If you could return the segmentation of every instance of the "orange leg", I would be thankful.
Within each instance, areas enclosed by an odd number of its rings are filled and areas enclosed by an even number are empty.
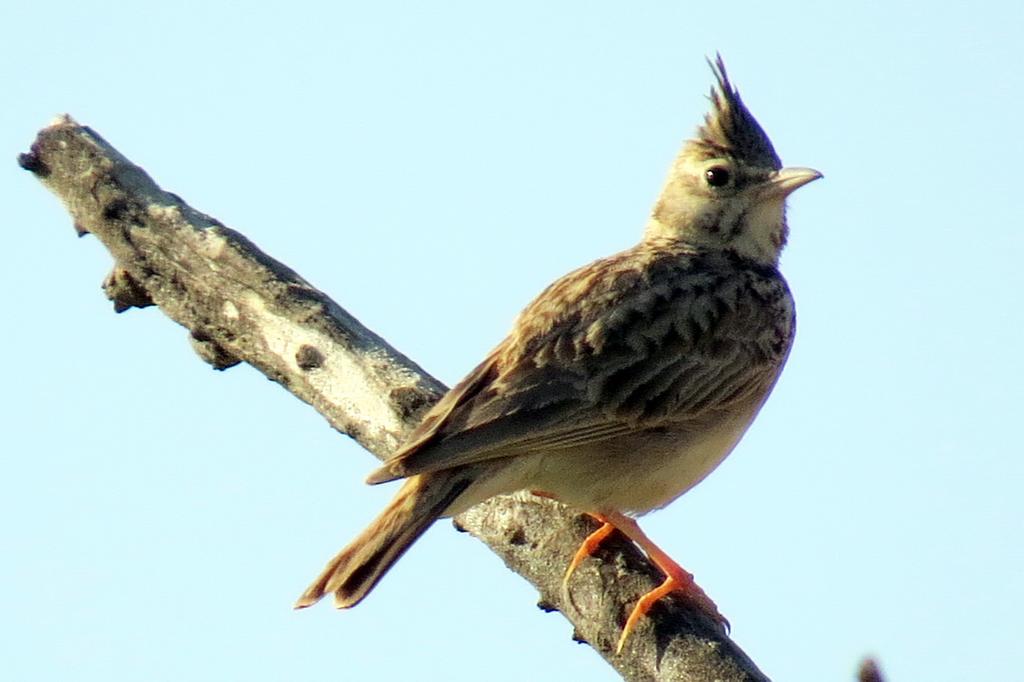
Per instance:
[[[638,622],[662,598],[674,592],[690,602],[716,623],[728,629],[729,622],[718,610],[716,605],[695,582],[692,575],[684,569],[655,544],[641,529],[634,519],[618,512],[606,512],[602,514],[590,513],[592,517],[601,522],[601,526],[587,537],[576,552],[568,567],[563,580],[563,587],[567,586],[569,579],[580,563],[593,554],[605,539],[616,530],[620,531],[644,551],[649,558],[665,575],[665,580],[656,588],[640,598],[627,619],[617,645],[616,653],[621,653],[625,643]],[[556,499],[552,495],[533,490],[536,495]]]
[[[645,595],[637,602],[626,622],[615,652],[620,653],[626,641],[640,619],[647,614],[654,604],[667,595],[674,592],[679,594],[696,606],[715,622],[727,628],[729,623],[719,612],[716,605],[693,580],[693,576],[673,560],[650,539],[640,528],[635,520],[623,514],[606,512],[604,519],[606,524],[612,524],[641,548],[655,565],[665,574],[665,581],[661,585]]]
[[[603,524],[586,538],[575,554],[568,567],[563,579],[563,588],[567,586],[571,576],[580,563],[594,553],[600,545],[616,528],[615,526],[602,516],[594,514],[591,515]]]
[[[593,518],[602,523],[601,527],[587,536],[575,554],[569,565],[563,578],[563,588],[567,587],[570,578],[580,563],[593,554],[604,540],[617,528],[604,517],[599,514],[587,513]],[[558,500],[556,496],[540,490],[530,490],[533,495],[549,499]]]

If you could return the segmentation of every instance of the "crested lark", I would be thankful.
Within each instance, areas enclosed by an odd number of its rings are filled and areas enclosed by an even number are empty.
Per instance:
[[[549,496],[594,515],[605,524],[581,546],[565,577],[615,528],[636,542],[666,575],[665,583],[637,603],[620,638],[619,649],[638,619],[664,594],[681,591],[720,624],[725,620],[688,574],[643,534],[632,517],[669,504],[709,474],[735,446],[771,392],[790,351],[795,322],[793,300],[777,265],[786,238],[785,199],[792,191],[822,176],[812,169],[783,167],[768,137],[740,99],[719,58],[712,66],[718,85],[711,92],[711,109],[695,138],[687,142],[674,163],[639,245],[586,266],[554,282],[520,314],[510,334],[462,381],[431,409],[404,445],[367,482],[376,483],[407,478],[391,503],[362,534],[332,559],[295,605],[305,608],[332,591],[338,607],[350,607],[361,601],[390,567],[436,519],[457,514],[494,495],[526,489]]]

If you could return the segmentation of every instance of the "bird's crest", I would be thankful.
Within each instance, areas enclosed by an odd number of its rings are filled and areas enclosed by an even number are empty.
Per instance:
[[[711,157],[727,154],[755,166],[780,169],[783,165],[765,132],[743,103],[738,92],[730,82],[721,55],[716,55],[715,61],[709,63],[717,81],[717,87],[712,88],[710,96],[712,109],[705,117],[705,123],[697,129],[697,137],[693,142]]]

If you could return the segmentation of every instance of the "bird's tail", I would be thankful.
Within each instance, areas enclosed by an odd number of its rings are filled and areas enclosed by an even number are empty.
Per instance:
[[[469,479],[459,476],[456,470],[414,476],[408,479],[384,511],[354,540],[330,560],[322,572],[298,599],[294,608],[305,608],[317,602],[329,592],[335,592],[335,605],[339,608],[352,607],[361,601],[399,558],[451,505],[469,485]]]

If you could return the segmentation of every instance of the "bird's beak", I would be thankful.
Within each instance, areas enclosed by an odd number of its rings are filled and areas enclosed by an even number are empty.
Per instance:
[[[775,172],[770,176],[766,189],[766,196],[779,197],[785,197],[797,189],[813,181],[823,177],[822,173],[811,168],[795,167],[786,167]]]

